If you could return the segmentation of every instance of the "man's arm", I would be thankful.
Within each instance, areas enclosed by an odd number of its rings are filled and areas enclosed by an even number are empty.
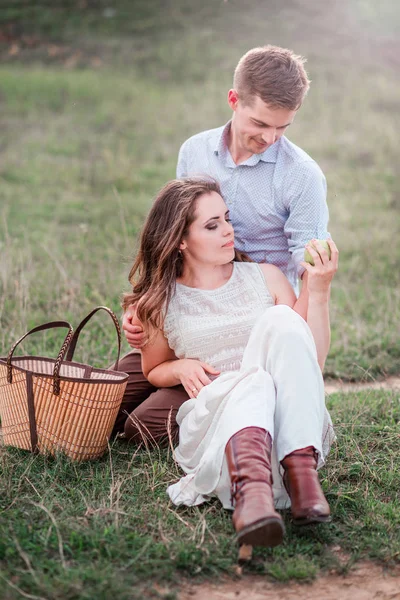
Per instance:
[[[310,160],[295,164],[288,172],[285,178],[283,194],[283,199],[288,212],[288,217],[284,226],[284,231],[288,241],[289,248],[296,266],[299,277],[303,276],[304,270],[300,263],[304,260],[304,246],[312,239],[328,239],[330,235],[327,230],[329,217],[329,213],[326,199],[327,191],[325,178],[319,166],[314,161]]]

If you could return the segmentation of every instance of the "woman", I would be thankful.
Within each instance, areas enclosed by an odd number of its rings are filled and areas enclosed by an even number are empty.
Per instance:
[[[180,408],[177,418],[180,428],[176,459],[187,475],[167,490],[175,504],[197,504],[216,494],[226,508],[234,507],[233,522],[240,542],[255,545],[274,546],[282,541],[284,530],[282,519],[275,509],[290,504],[294,521],[299,524],[329,521],[330,511],[318,480],[317,467],[322,466],[333,437],[331,422],[324,403],[323,368],[330,344],[329,308],[330,284],[338,264],[338,250],[330,239],[331,260],[322,245],[306,246],[316,265],[302,264],[307,272],[306,283],[298,300],[285,276],[273,265],[244,262],[247,258],[234,249],[234,234],[228,211],[216,182],[200,178],[170,181],[158,194],[142,231],[139,253],[130,274],[134,292],[124,297],[124,307],[136,305],[137,323],[147,331],[149,338],[142,351],[143,373],[155,387],[167,387],[182,384],[190,397]],[[125,431],[130,438],[137,424],[128,419]]]

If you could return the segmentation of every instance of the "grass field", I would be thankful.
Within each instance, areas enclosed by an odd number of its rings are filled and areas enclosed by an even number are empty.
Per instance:
[[[127,3],[114,26],[103,12],[83,11],[80,21],[73,10],[64,22],[65,38],[55,44],[61,14],[43,10],[37,18],[36,47],[26,47],[27,42],[11,43],[18,53],[3,52],[1,71],[1,240],[0,347],[7,349],[17,336],[38,322],[62,316],[75,321],[95,304],[104,303],[118,309],[120,291],[125,289],[136,235],[156,190],[174,174],[178,147],[190,134],[225,123],[230,115],[225,99],[235,62],[249,45],[270,41],[291,44],[309,57],[309,71],[313,81],[311,91],[290,132],[290,138],[301,145],[321,164],[329,183],[330,230],[341,251],[341,263],[332,296],[332,347],[325,374],[346,379],[365,379],[398,372],[400,360],[398,329],[400,302],[399,188],[396,177],[400,94],[398,72],[384,62],[383,42],[354,20],[352,13],[332,13],[327,24],[318,9],[292,1],[283,12],[276,7],[265,17],[262,3],[251,2],[252,10],[240,11],[240,3],[205,3],[202,9],[184,12],[184,4],[172,3],[164,15],[170,30],[161,29],[160,15],[139,2],[143,15],[134,20]],[[84,360],[90,350],[102,365],[110,359],[110,339],[103,330],[103,345],[94,334],[95,346],[87,338],[81,346]],[[73,48],[71,29],[78,20],[80,24]],[[111,31],[103,33],[104,20]],[[372,15],[364,8],[365,20]],[[81,31],[86,22],[86,36]]]
[[[172,508],[167,501],[165,491],[167,483],[177,478],[177,469],[172,460],[170,451],[136,452],[121,442],[114,442],[109,455],[98,461],[76,466],[63,458],[51,459],[29,456],[14,449],[3,449],[0,454],[1,479],[0,484],[0,576],[4,586],[0,597],[8,600],[20,597],[19,589],[30,595],[25,597],[57,600],[98,599],[174,598],[182,577],[200,580],[225,574],[234,576],[237,558],[230,513],[222,509],[216,501],[198,508]],[[334,518],[332,524],[297,530],[291,524],[289,515],[285,515],[287,533],[284,545],[273,549],[256,549],[252,563],[245,571],[268,575],[278,581],[293,579],[309,581],[325,568],[345,573],[357,559],[368,557],[386,564],[388,568],[398,564],[400,555],[399,446],[400,399],[394,393],[366,392],[355,394],[334,394],[329,402],[339,440],[323,473],[323,484]],[[162,584],[168,591],[160,596],[157,584]]]
[[[329,185],[330,231],[341,252],[341,265],[332,292],[332,344],[325,375],[350,380],[368,380],[400,372],[400,192],[397,176],[399,159],[400,89],[397,34],[400,11],[395,3],[385,0],[376,5],[370,0],[338,1],[328,10],[324,3],[295,0],[284,2],[241,1],[190,3],[182,1],[120,2],[67,2],[48,7],[29,7],[18,1],[0,9],[0,351],[3,356],[18,337],[37,324],[62,317],[75,324],[95,305],[105,304],[119,312],[119,295],[126,287],[137,234],[156,191],[174,175],[179,145],[192,133],[223,124],[231,117],[225,98],[236,62],[246,49],[269,42],[291,47],[308,57],[312,88],[288,136],[313,156],[325,171]],[[75,466],[60,457],[53,460],[0,448],[1,494],[0,531],[0,598],[107,598],[116,593],[121,598],[159,597],[147,580],[170,581],[172,599],[179,576],[206,577],[231,571],[236,559],[230,517],[215,503],[196,510],[171,509],[165,497],[166,484],[178,475],[169,453],[139,453],[116,442],[108,456],[93,464]],[[250,569],[280,579],[309,578],[336,561],[332,548],[340,545],[353,561],[363,556],[399,563],[399,398],[394,392],[331,396],[330,407],[338,432],[338,444],[324,473],[324,485],[334,513],[333,524],[298,534],[289,525],[286,545],[273,551],[258,551]],[[112,325],[101,316],[83,335],[76,358],[104,367],[116,356]],[[24,343],[24,351],[55,354],[61,339],[48,333]]]

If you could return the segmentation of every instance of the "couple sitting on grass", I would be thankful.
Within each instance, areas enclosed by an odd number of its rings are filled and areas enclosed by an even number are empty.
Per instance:
[[[315,238],[328,237],[324,177],[315,162],[282,135],[303,100],[309,84],[301,58],[286,50],[269,46],[249,51],[239,62],[228,98],[234,114],[227,126],[194,136],[181,147],[177,179],[166,184],[157,195],[142,231],[139,251],[129,277],[134,289],[124,297],[124,330],[131,345],[142,350],[125,356],[119,367],[131,375],[114,431],[123,432],[130,442],[178,442],[174,455],[186,475],[167,490],[174,504],[197,505],[216,495],[225,508],[234,508],[233,520],[240,544],[274,546],[282,542],[284,531],[283,521],[276,509],[291,506],[293,521],[299,525],[329,521],[331,513],[319,482],[317,471],[323,464],[335,434],[325,405],[322,372],[330,342],[329,307],[330,285],[338,264],[338,250],[329,238],[330,255]],[[305,246],[315,264],[303,262]],[[297,275],[302,277],[301,294],[296,296]]]

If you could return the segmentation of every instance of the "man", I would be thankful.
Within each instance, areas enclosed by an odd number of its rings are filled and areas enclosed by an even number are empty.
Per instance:
[[[225,126],[197,134],[186,141],[180,149],[176,177],[206,175],[214,177],[220,184],[235,231],[235,247],[244,251],[255,261],[275,264],[285,273],[295,290],[304,270],[300,265],[304,255],[304,246],[311,238],[327,238],[328,209],[326,202],[326,181],[318,165],[302,150],[288,140],[284,134],[293,121],[309,89],[309,82],[304,66],[304,59],[289,50],[273,46],[252,49],[241,58],[235,70],[233,86],[228,93],[228,102],[233,112],[232,119]],[[144,436],[160,441],[165,435],[168,418],[173,435],[177,430],[175,416],[180,406],[188,397],[182,386],[157,390],[144,378],[141,368],[141,355],[135,352],[127,355],[120,363],[120,369],[131,375],[114,430],[123,431],[127,415],[131,414],[129,431],[132,439],[132,422],[137,423],[135,439],[140,440]],[[123,327],[128,343],[135,348],[140,348],[145,342],[141,329],[133,325],[134,309],[124,314]]]

